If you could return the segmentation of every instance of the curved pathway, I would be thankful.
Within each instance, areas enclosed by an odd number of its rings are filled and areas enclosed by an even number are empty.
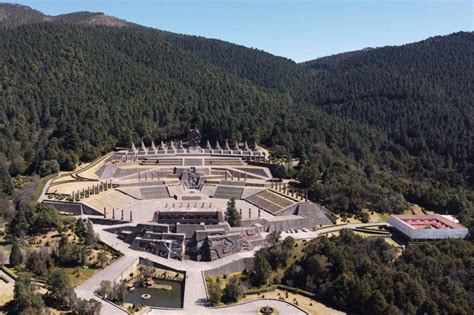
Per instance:
[[[356,223],[336,225],[319,228],[314,231],[304,232],[300,230],[296,233],[288,233],[285,231],[281,233],[281,237],[284,238],[288,236],[291,236],[296,239],[311,239],[329,233],[337,232],[344,229],[348,229],[353,230],[358,228],[379,227],[386,227],[391,226],[385,222],[380,222],[378,223]]]

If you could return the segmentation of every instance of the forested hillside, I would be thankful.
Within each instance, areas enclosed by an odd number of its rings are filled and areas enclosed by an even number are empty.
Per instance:
[[[78,161],[89,161],[118,145],[127,146],[133,141],[169,140],[182,138],[189,126],[196,126],[203,132],[204,138],[219,139],[255,140],[267,146],[277,155],[300,158],[300,167],[294,171],[301,181],[301,188],[309,190],[311,198],[337,211],[360,213],[363,208],[398,212],[405,209],[408,201],[442,212],[461,213],[467,218],[472,210],[474,179],[474,108],[473,81],[474,34],[459,33],[399,47],[386,47],[333,56],[301,64],[257,50],[201,37],[181,35],[142,27],[95,13],[83,13],[44,18],[36,11],[25,11],[22,23],[14,23],[7,13],[11,6],[3,5],[0,9],[0,72],[0,150],[6,157],[0,157],[0,188],[6,193],[11,192],[10,175],[54,172],[56,160],[62,170],[71,170]],[[21,8],[15,7],[15,19],[22,15]]]
[[[293,242],[290,236],[276,244],[259,250],[256,254],[257,259],[250,280],[255,287],[269,282],[286,284],[315,294],[318,300],[351,314],[470,314],[474,305],[472,298],[473,293],[472,280],[472,258],[474,254],[474,243],[461,240],[444,240],[435,244],[421,244],[409,247],[401,253],[393,246],[388,244],[381,238],[360,236],[348,230],[342,230],[339,236],[321,236],[303,244],[302,257],[295,262],[288,263],[288,249],[281,250]],[[281,272],[272,273],[275,269]]]

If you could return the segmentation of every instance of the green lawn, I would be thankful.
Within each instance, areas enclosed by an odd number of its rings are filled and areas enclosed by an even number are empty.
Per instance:
[[[219,278],[218,282],[221,288],[224,288],[228,280],[234,276],[238,277],[241,281],[246,280],[248,276],[243,275],[242,272],[237,272],[231,273],[226,274],[226,278],[224,278],[224,275],[211,275],[206,277],[206,285],[208,286],[211,280],[215,281]],[[301,259],[304,254],[303,249],[308,241],[305,240],[295,240],[295,247],[293,247],[292,252],[287,262],[287,266],[290,266],[296,262],[296,261]],[[281,267],[275,270],[274,270],[272,274],[269,278],[269,283],[273,283],[273,279],[277,278],[281,279],[284,275],[285,271],[287,267]]]
[[[211,280],[212,281],[217,281],[222,290],[224,288],[228,280],[234,276],[235,276],[242,280],[244,278],[245,278],[242,274],[242,272],[235,272],[233,273],[227,273],[225,279],[223,275],[211,275],[206,277],[206,285],[208,286]]]
[[[102,269],[90,268],[86,269],[80,268],[62,268],[71,281],[71,282],[74,288],[75,287],[81,284],[90,278]]]

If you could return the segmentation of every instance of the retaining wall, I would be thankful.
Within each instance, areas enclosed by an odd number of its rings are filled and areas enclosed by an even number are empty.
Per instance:
[[[245,270],[243,269],[250,270],[253,268],[254,258],[252,257],[245,257],[231,262],[225,265],[220,266],[212,269],[206,270],[202,272],[205,278],[206,277],[210,275],[217,275],[227,273],[239,272]]]

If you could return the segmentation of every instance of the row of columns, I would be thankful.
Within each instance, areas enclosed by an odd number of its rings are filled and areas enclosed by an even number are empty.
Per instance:
[[[137,155],[133,155],[128,153],[126,154],[124,154],[119,161],[124,162],[132,161],[136,161],[138,160],[138,156]]]
[[[159,171],[154,172],[152,171],[150,172],[146,171],[144,172],[138,172],[138,181],[142,181],[142,180],[146,181],[150,178],[152,180],[154,180],[156,178],[158,181],[160,178],[160,176]],[[148,175],[149,174],[151,175]]]
[[[250,207],[248,210],[249,217],[248,215],[249,220],[250,219],[252,218],[252,212]],[[257,218],[260,218],[261,216],[261,209],[259,206],[258,210],[258,214]],[[242,210],[243,209],[239,208],[239,212],[241,219],[242,217]]]
[[[235,156],[240,156],[247,161],[260,162],[274,161],[276,164],[276,158],[267,158],[264,154],[256,155],[252,154],[253,152],[248,155],[241,154]],[[116,161],[119,162],[137,161],[138,159],[138,155],[136,154],[127,153],[125,154],[116,155]]]
[[[165,208],[169,208],[168,207],[170,204],[171,208],[183,208],[183,205],[186,206],[186,203],[180,202],[182,203],[179,203],[179,207],[175,207],[178,205],[178,203],[169,203],[171,204],[166,203]],[[261,209],[259,206],[258,211],[258,216],[256,217],[260,218],[261,216]],[[251,211],[252,213],[251,208],[248,209],[249,217],[250,219],[252,216]],[[199,205],[196,201],[194,204],[194,208],[198,208],[200,206]],[[200,203],[200,205],[201,208],[205,208],[205,202]],[[187,208],[190,208],[192,205],[192,203],[188,202],[187,204]],[[240,207],[239,212],[239,213],[242,218],[242,210]],[[212,208],[212,202],[211,202],[207,208]],[[105,207],[104,210],[105,212]]]
[[[174,203],[167,204],[169,203],[166,203],[165,208],[168,208],[168,204],[169,206],[170,204],[171,208],[183,208],[183,205],[186,206],[186,203],[181,202],[179,203],[179,207],[178,206],[177,207],[178,203]],[[198,208],[200,204],[200,208],[205,208],[205,207],[205,203],[206,202],[199,203],[198,205],[198,202],[194,202],[194,208]],[[191,208],[192,204],[193,203],[189,202],[187,204],[187,208]],[[212,202],[210,202],[208,207],[206,207],[207,208],[212,208]]]
[[[241,172],[237,172],[237,180],[240,181],[241,181],[241,177],[245,183],[247,180],[247,174],[246,172],[242,174]],[[230,177],[230,180],[234,180],[234,176],[235,177],[232,173],[229,173]],[[225,171],[225,180],[228,180],[228,173],[229,172]]]
[[[264,155],[260,155],[256,156],[254,155],[250,155],[246,157],[247,162],[248,161],[259,162],[263,162],[267,161],[266,157]]]
[[[112,188],[112,180],[104,182],[102,182],[95,184],[97,185],[88,186],[87,188],[83,188],[81,192],[81,190],[73,191],[72,192],[69,199],[71,201],[80,201],[81,199],[90,197],[91,195],[98,194],[101,192],[106,191]]]
[[[272,180],[271,184],[271,188],[295,198],[298,198],[302,200],[308,201],[308,192],[306,191],[302,193],[292,188],[288,183],[278,182],[273,182]]]
[[[112,210],[112,215],[111,219],[114,220],[118,219],[115,214],[116,213],[116,209],[114,207]],[[123,208],[122,210],[121,208],[121,212],[120,219],[121,221],[125,221],[124,212]],[[107,212],[106,207],[104,207],[104,219],[107,219],[107,217],[110,213]],[[129,221],[131,222],[133,221],[133,217],[131,209],[129,212]]]

